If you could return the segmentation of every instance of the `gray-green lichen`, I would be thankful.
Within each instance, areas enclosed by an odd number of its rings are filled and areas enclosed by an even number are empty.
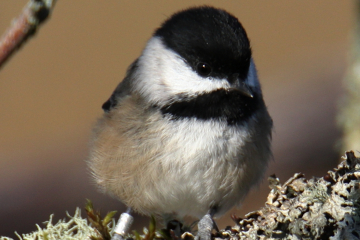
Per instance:
[[[96,230],[89,225],[87,220],[81,217],[81,209],[77,208],[73,217],[68,214],[66,215],[70,218],[67,220],[60,220],[55,224],[52,223],[53,219],[53,215],[50,216],[50,220],[45,223],[46,227],[42,229],[39,225],[36,225],[38,230],[31,233],[25,234],[20,235],[16,233],[16,234],[20,240],[58,240],[62,239],[71,240],[77,240],[81,239],[85,240],[88,239],[90,240],[90,236],[97,236],[100,234]],[[0,240],[13,240],[13,239],[5,237],[0,237]]]

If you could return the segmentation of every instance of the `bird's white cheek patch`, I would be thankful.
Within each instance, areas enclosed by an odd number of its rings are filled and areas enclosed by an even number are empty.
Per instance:
[[[226,80],[204,78],[200,76],[177,54],[173,51],[165,47],[161,39],[157,37],[150,39],[139,60],[139,71],[136,77],[137,84],[135,84],[135,88],[150,100],[160,103],[169,99],[178,94],[186,94],[190,96],[213,91],[222,88],[229,88],[231,84]]]

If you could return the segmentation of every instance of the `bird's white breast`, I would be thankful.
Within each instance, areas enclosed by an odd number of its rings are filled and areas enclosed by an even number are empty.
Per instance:
[[[174,121],[160,121],[161,129],[161,139],[166,140],[161,142],[163,151],[154,161],[162,168],[164,176],[161,181],[155,182],[157,188],[163,193],[153,194],[153,189],[149,191],[149,196],[158,196],[160,199],[153,199],[153,203],[159,203],[159,212],[176,213],[180,215],[190,215],[200,217],[213,207],[217,207],[219,216],[240,201],[247,193],[249,189],[261,176],[267,164],[267,158],[264,162],[263,150],[255,149],[254,140],[250,135],[252,123],[245,126],[229,126],[224,122],[212,120],[202,121],[193,118]],[[266,144],[257,144],[257,146],[266,146]],[[268,137],[264,135],[265,142]]]

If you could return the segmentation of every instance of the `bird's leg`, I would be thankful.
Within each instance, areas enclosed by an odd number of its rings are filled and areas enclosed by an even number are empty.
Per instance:
[[[201,240],[211,240],[211,233],[213,229],[219,231],[217,226],[213,219],[213,215],[215,214],[215,209],[211,209],[207,214],[202,217],[198,223],[198,231],[197,238]]]
[[[125,235],[129,230],[133,222],[133,218],[130,214],[131,212],[131,208],[128,208],[126,212],[122,213],[117,223],[112,237],[111,240],[123,240]]]

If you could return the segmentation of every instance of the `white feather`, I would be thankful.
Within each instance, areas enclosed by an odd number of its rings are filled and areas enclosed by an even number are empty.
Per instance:
[[[220,79],[204,78],[200,76],[185,62],[183,58],[173,51],[167,48],[159,37],[153,37],[148,41],[147,45],[138,61],[139,70],[134,78],[136,82],[134,86],[138,92],[139,92],[151,102],[159,104],[165,103],[177,94],[185,94],[188,96],[198,95],[200,93],[210,92],[221,88],[225,89],[230,87],[229,82],[225,79]]]

